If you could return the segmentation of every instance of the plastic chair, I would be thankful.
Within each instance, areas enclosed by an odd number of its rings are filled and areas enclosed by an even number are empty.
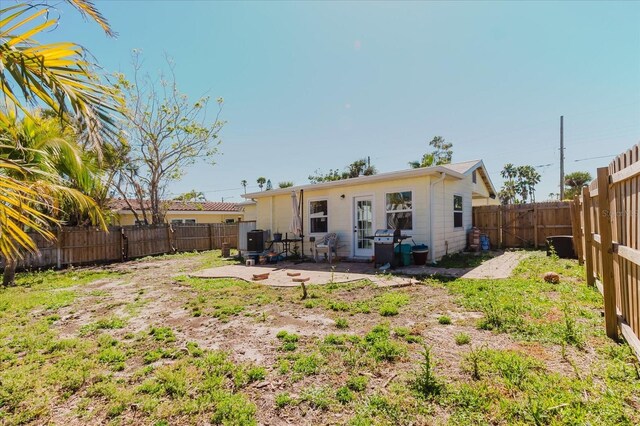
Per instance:
[[[338,237],[336,233],[328,233],[321,238],[316,240],[314,244],[313,250],[314,254],[314,260],[318,263],[318,253],[325,253],[328,255],[328,259],[329,263],[332,263],[332,254],[337,255]]]

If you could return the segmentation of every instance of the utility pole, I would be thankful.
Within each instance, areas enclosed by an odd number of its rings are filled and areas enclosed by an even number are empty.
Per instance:
[[[561,202],[564,198],[564,158],[565,160],[564,153],[563,129],[563,115],[560,118],[560,200]]]

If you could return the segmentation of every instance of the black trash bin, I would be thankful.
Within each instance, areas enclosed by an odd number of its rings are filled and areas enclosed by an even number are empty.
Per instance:
[[[577,259],[574,249],[573,242],[573,236],[569,235],[561,235],[559,236],[551,236],[546,238],[547,244],[547,256],[550,256],[552,247],[555,251],[558,257],[566,259]]]

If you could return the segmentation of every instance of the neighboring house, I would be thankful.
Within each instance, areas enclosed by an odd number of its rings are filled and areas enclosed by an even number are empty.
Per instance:
[[[257,221],[257,215],[256,202],[252,200],[247,200],[239,203],[238,202],[238,206],[242,208],[244,215],[242,220],[247,221]]]
[[[167,223],[182,223],[186,224],[207,223],[232,223],[243,219],[244,213],[238,203],[213,202],[207,201],[202,202],[194,201],[164,201],[163,206],[166,210],[166,217],[165,219]],[[110,203],[111,208],[116,214],[115,225],[136,225],[134,213],[128,208],[126,201],[122,199],[113,199]],[[136,200],[130,200],[131,205],[138,211],[141,218],[140,203]],[[147,210],[148,220],[151,220],[149,211]]]
[[[302,217],[305,254],[310,254],[309,236],[317,238],[334,231],[339,237],[338,256],[348,258],[371,258],[375,252],[372,241],[366,238],[374,235],[376,229],[400,227],[403,234],[410,235],[415,243],[429,244],[431,261],[439,260],[444,254],[462,251],[466,246],[467,234],[472,225],[472,206],[491,204],[496,197],[496,191],[481,160],[399,171],[342,180],[246,194],[244,198],[256,201],[256,227],[261,229],[284,233],[289,231],[292,215],[292,190],[302,201]]]

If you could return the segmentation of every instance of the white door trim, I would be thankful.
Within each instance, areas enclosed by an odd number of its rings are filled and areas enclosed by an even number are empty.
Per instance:
[[[373,195],[357,195],[352,197],[352,249],[351,249],[353,257],[370,257],[374,255],[373,243],[372,241],[370,249],[358,249],[358,233],[357,210],[357,203],[360,201],[369,201],[371,205],[371,229],[366,232],[369,235],[373,235],[375,231],[375,200]]]

